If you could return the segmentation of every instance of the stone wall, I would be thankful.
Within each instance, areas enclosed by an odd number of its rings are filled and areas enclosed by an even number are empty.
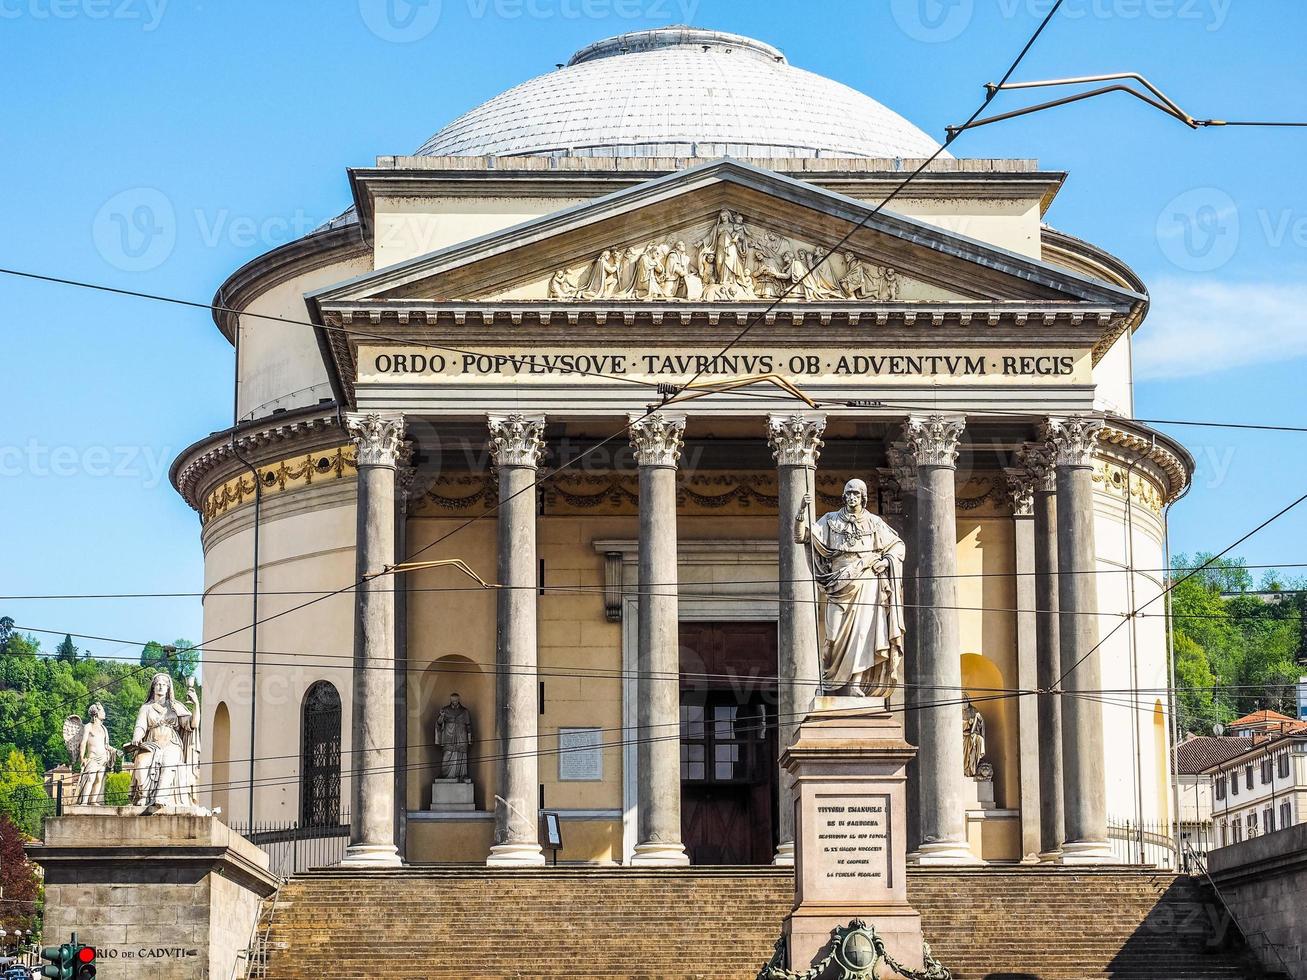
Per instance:
[[[267,855],[213,817],[184,813],[163,813],[145,816],[130,808],[76,807],[73,812],[47,820],[44,843],[29,847],[30,856],[46,873],[44,935],[49,945],[64,942],[75,932],[80,942],[96,946],[98,975],[103,980],[125,980],[145,975],[166,980],[233,980],[239,955],[247,948],[262,899],[276,890],[276,878],[269,873]]]
[[[1242,932],[1267,969],[1274,972],[1285,971],[1295,980],[1307,979],[1307,921],[1302,912],[1302,897],[1307,891],[1307,824],[1298,824],[1287,829],[1214,850],[1209,854],[1209,871]]]

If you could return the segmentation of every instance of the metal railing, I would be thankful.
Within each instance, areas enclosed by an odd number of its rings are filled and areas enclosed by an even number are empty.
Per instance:
[[[1148,866],[1176,870],[1181,864],[1176,861],[1174,827],[1169,821],[1150,821],[1108,820],[1108,837],[1114,854],[1121,864]]]
[[[234,825],[232,829],[269,854],[271,872],[284,879],[307,870],[335,865],[343,858],[349,841],[350,826],[348,813],[341,813],[339,824],[317,825],[306,825],[299,821],[276,821],[256,822],[250,825]]]
[[[1205,879],[1223,908],[1224,913],[1239,932],[1250,949],[1256,949],[1253,943],[1253,939],[1260,939],[1263,946],[1270,949],[1279,963],[1282,971],[1282,976],[1287,979],[1293,975],[1281,955],[1281,945],[1272,941],[1268,933],[1264,930],[1249,933],[1239,921],[1232,908],[1214,879],[1207,870],[1206,855],[1199,855],[1186,841],[1184,848],[1186,863],[1193,868],[1189,873]]]

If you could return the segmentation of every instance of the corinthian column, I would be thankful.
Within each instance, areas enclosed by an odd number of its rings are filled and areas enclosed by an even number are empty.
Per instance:
[[[790,745],[803,714],[811,707],[820,676],[815,585],[804,547],[796,541],[796,520],[804,516],[804,496],[813,492],[813,474],[823,443],[821,438],[826,422],[825,413],[799,412],[789,414],[771,414],[768,418],[768,437],[778,469],[779,524],[778,547],[779,616],[778,621],[778,729],[780,754]],[[778,845],[773,864],[789,866],[794,864],[794,828],[793,777],[782,765],[780,775]]]
[[[488,415],[491,460],[497,471],[499,489],[497,578],[502,587],[497,591],[496,709],[498,791],[495,800],[495,832],[487,864],[493,866],[531,866],[545,863],[538,839],[538,754],[536,498],[534,488],[538,463],[543,453],[544,415]]]
[[[958,444],[966,423],[962,416],[910,416],[903,430],[904,450],[917,466],[918,670],[918,687],[915,696],[919,738],[918,771],[921,841],[913,859],[922,864],[980,863],[967,844],[965,820],[965,777],[963,765],[960,641],[956,594],[956,516],[955,475]]]
[[[345,414],[346,429],[357,448],[356,565],[358,584],[356,588],[351,728],[352,810],[350,843],[341,864],[350,867],[394,867],[401,863],[395,841],[395,686],[393,669],[395,658],[394,577],[382,574],[395,560],[395,468],[399,458],[405,425],[403,415]]]
[[[1102,420],[1087,415],[1047,419],[1042,433],[1051,445],[1056,470],[1059,585],[1061,684],[1064,693],[1062,709],[1065,830],[1062,859],[1063,864],[1109,863],[1114,860],[1107,836],[1105,766],[1102,705],[1092,697],[1101,689],[1101,669],[1097,623],[1096,557],[1092,479],[1092,461]]]
[[[1054,692],[1061,672],[1058,573],[1056,472],[1048,443],[1030,443],[1018,452],[1020,465],[1031,475],[1034,486],[1034,570],[1036,626],[1039,752],[1040,845],[1040,862],[1055,863],[1060,860],[1064,831],[1064,794],[1061,697]]]
[[[632,865],[685,865],[689,863],[681,840],[679,708],[679,624],[677,591],[676,470],[682,447],[686,416],[679,413],[658,412],[650,415],[632,414],[629,421],[631,441],[639,471],[638,618],[638,839]]]
[[[1038,637],[1035,571],[1034,487],[1035,477],[1025,467],[1006,468],[1007,496],[1012,512],[1016,653],[1016,687],[1022,692],[1034,692],[1038,684]],[[1018,744],[1019,797],[1022,863],[1036,863],[1041,849],[1040,743],[1038,718],[1039,706],[1034,694],[1022,693],[1016,700]]]

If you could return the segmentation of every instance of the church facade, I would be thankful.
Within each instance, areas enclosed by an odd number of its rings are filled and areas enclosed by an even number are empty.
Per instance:
[[[232,820],[352,823],[348,864],[451,862],[541,864],[546,812],[563,861],[644,865],[786,863],[793,855],[792,809],[779,755],[818,686],[825,640],[821,600],[795,519],[839,510],[847,481],[862,480],[869,505],[903,540],[903,681],[890,696],[920,754],[909,772],[909,850],[922,863],[1111,861],[1110,821],[1168,820],[1170,811],[1168,664],[1162,603],[1130,617],[1163,590],[1167,506],[1186,490],[1193,464],[1183,447],[1132,419],[1131,339],[1148,312],[1146,287],[1121,260],[1042,221],[1066,175],[1025,160],[939,159],[882,210],[876,207],[938,144],[904,119],[847,87],[796,68],[766,43],[702,29],[666,28],[601,41],[451,123],[417,152],[349,171],[355,206],[326,227],[244,265],[218,291],[215,321],[237,350],[238,424],[197,441],[175,461],[172,482],[199,514],[205,561],[205,790]]]

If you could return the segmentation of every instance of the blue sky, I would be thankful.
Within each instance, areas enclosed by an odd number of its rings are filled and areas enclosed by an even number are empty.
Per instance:
[[[588,42],[627,30],[676,22],[740,32],[778,44],[793,63],[842,81],[884,102],[935,135],[967,116],[1049,7],[1049,0],[891,0],[873,3],[647,0],[347,0],[317,4],[244,0],[0,0],[0,125],[5,203],[0,265],[208,302],[223,278],[241,263],[340,212],[349,202],[345,168],[411,150],[464,110],[554,65]],[[1213,129],[1196,132],[1120,95],[967,134],[954,147],[958,156],[1031,157],[1071,175],[1047,220],[1124,258],[1150,283],[1155,308],[1138,337],[1137,411],[1141,417],[1302,424],[1307,203],[1301,183],[1304,130]],[[205,313],[7,278],[0,280],[5,372],[0,391],[0,593],[197,592],[203,585],[197,519],[166,482],[168,463],[190,442],[231,422],[231,351]],[[1291,0],[1069,0],[1016,77],[1026,79],[1132,70],[1145,74],[1196,117],[1274,119],[1307,115],[1307,63],[1300,57],[1307,7]],[[1183,440],[1199,461],[1193,491],[1171,513],[1176,550],[1218,550],[1302,493],[1307,482],[1307,435],[1162,426]],[[137,640],[200,636],[200,601],[187,599],[0,601],[0,610],[31,626]],[[1239,549],[1251,564],[1305,561],[1306,505]],[[146,200],[163,219],[141,254],[122,249],[121,202]],[[129,654],[131,645],[84,640],[99,655]],[[1012,93],[996,109],[1022,104]]]

